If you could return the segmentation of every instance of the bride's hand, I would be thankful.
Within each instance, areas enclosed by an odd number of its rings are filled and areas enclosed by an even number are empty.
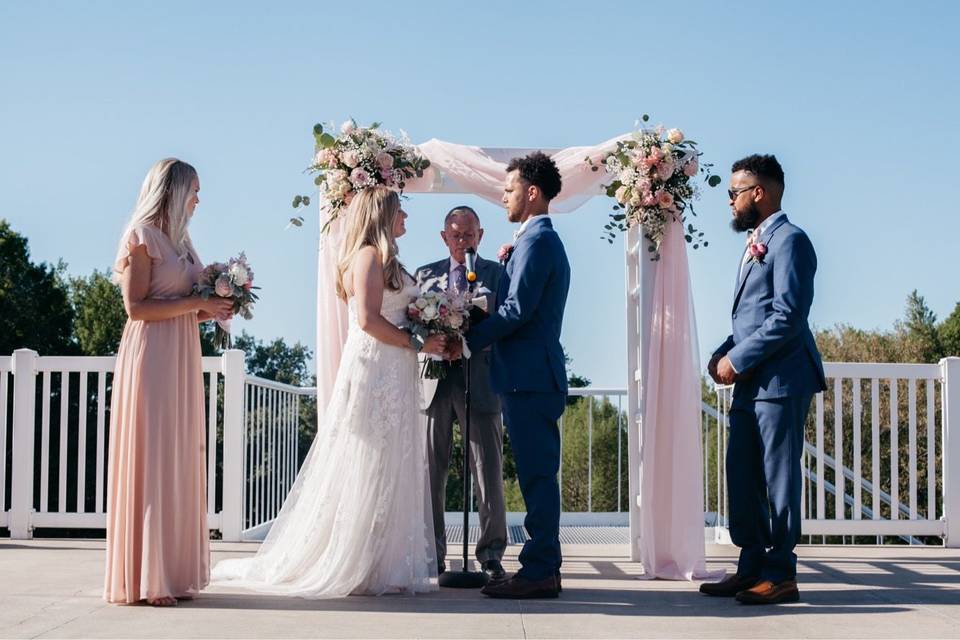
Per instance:
[[[426,353],[437,355],[443,355],[445,351],[447,343],[447,336],[440,334],[436,334],[427,337],[424,342],[423,346],[421,350]]]

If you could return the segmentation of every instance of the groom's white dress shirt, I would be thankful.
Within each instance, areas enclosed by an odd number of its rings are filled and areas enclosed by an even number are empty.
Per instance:
[[[515,242],[526,229],[533,220],[540,218],[550,217],[550,213],[544,213],[536,216],[532,216],[522,223],[518,230],[514,232],[513,238]]]

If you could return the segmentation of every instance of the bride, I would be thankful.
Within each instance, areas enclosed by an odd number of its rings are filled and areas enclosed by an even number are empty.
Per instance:
[[[349,330],[330,403],[295,483],[261,548],[254,557],[221,561],[212,572],[213,580],[264,592],[312,598],[332,598],[355,594],[412,593],[437,590],[435,549],[428,523],[432,522],[427,489],[426,432],[418,406],[417,350],[442,355],[445,345],[443,336],[431,336],[422,345],[402,328],[408,303],[418,294],[416,286],[399,261],[396,238],[404,234],[406,213],[401,209],[398,194],[384,187],[373,187],[358,193],[345,214],[346,236],[339,255],[336,287],[338,296],[349,303]]]

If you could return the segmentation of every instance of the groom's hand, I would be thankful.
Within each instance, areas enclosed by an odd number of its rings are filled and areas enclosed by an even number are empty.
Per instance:
[[[720,384],[729,385],[734,383],[737,378],[737,374],[728,356],[723,356],[716,364],[716,375],[714,379]]]
[[[710,360],[708,364],[708,373],[715,383],[720,384],[720,381],[718,377],[717,366],[721,356],[718,354],[713,356]]]

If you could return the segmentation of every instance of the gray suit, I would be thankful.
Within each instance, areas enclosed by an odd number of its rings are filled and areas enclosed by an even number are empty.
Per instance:
[[[477,561],[502,560],[507,541],[502,465],[503,430],[499,398],[492,390],[490,380],[490,349],[473,353],[470,362],[471,384],[471,473],[478,503],[481,532],[476,546]],[[425,380],[423,406],[428,418],[428,457],[431,485],[434,531],[439,562],[443,563],[446,555],[446,541],[444,520],[446,485],[452,449],[453,421],[463,425],[465,420],[465,383],[461,361],[451,364],[446,377],[439,381]],[[475,291],[485,286],[491,292],[486,294],[489,312],[494,310],[502,267],[496,262],[478,258]],[[449,272],[450,257],[422,266],[415,272],[418,286],[436,290]]]

